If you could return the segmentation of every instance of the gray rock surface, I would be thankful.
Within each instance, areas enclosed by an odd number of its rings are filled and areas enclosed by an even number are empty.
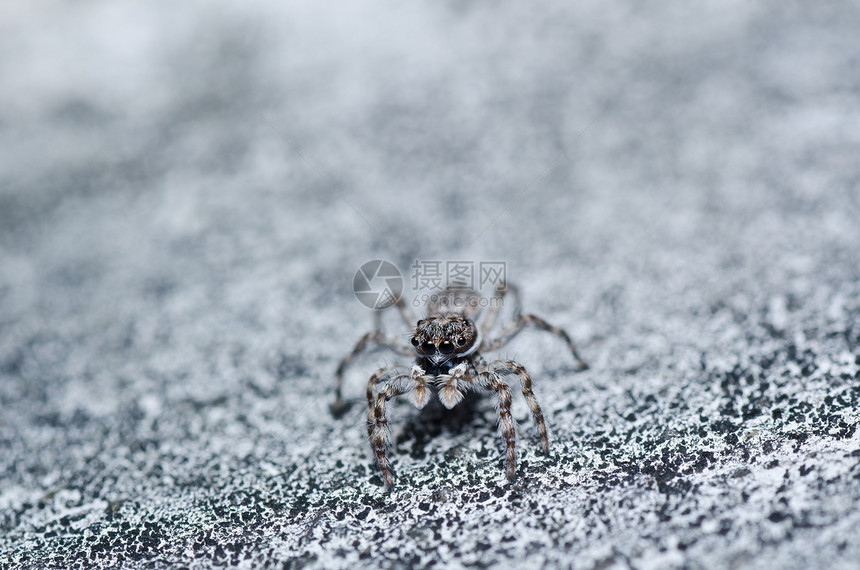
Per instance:
[[[0,484],[0,568],[402,567],[739,568],[857,568],[860,563],[860,247],[860,10],[855,2],[708,2],[446,3],[344,2],[325,10],[314,2],[158,3],[20,3],[0,8]],[[328,413],[335,367],[373,320],[351,291],[355,268],[376,257],[396,262],[408,279],[413,260],[502,260],[522,290],[526,308],[569,330],[592,368],[579,373],[557,338],[525,332],[501,352],[530,369],[551,430],[551,453],[544,456],[523,399],[514,401],[520,428],[518,480],[507,482],[492,398],[480,399],[471,415],[420,414],[406,403],[390,406],[397,487],[385,494],[365,436],[362,400],[368,374],[399,357],[379,350],[361,358],[347,375],[346,395],[358,404],[339,420]],[[389,314],[392,332],[407,334]]]

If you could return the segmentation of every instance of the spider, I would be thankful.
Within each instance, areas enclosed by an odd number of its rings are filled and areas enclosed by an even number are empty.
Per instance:
[[[532,379],[522,365],[512,360],[500,359],[487,363],[480,353],[500,349],[530,324],[564,339],[581,371],[589,367],[581,357],[568,334],[535,315],[521,313],[518,289],[511,284],[499,283],[487,310],[482,316],[481,298],[474,290],[463,287],[450,287],[430,297],[426,307],[426,317],[416,322],[408,347],[397,337],[386,334],[382,329],[381,311],[375,311],[376,329],[363,335],[353,349],[340,363],[336,371],[335,400],[331,410],[336,417],[346,410],[341,395],[343,375],[348,365],[369,346],[374,344],[415,359],[411,369],[399,364],[378,369],[369,379],[366,392],[368,406],[367,432],[387,490],[394,485],[394,476],[388,455],[389,439],[386,403],[394,397],[406,395],[418,410],[426,405],[431,392],[435,391],[442,404],[449,410],[460,403],[468,391],[493,391],[498,397],[499,424],[506,447],[506,476],[513,481],[516,475],[516,432],[511,410],[512,393],[503,376],[514,375],[519,377],[522,392],[538,427],[544,452],[548,452],[549,440],[543,415],[532,389]],[[514,300],[514,319],[493,338],[489,338],[494,328],[503,299],[509,291]],[[401,298],[395,304],[409,327],[417,321]]]

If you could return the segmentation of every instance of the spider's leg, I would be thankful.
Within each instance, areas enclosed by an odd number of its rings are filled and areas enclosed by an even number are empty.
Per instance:
[[[335,375],[335,398],[331,408],[333,415],[338,416],[342,415],[346,411],[342,399],[342,389],[343,375],[347,366],[353,362],[371,343],[373,343],[406,356],[413,356],[413,351],[405,346],[395,337],[386,334],[380,330],[376,330],[365,334],[361,338],[350,353],[346,357],[342,359],[337,368]]]
[[[519,316],[502,330],[500,335],[497,339],[485,341],[482,350],[497,350],[509,342],[527,326],[532,325],[558,336],[566,342],[573,356],[577,362],[581,370],[588,369],[588,364],[582,359],[569,335],[562,329],[551,325],[541,318],[532,314],[519,315]]]
[[[401,381],[412,377],[408,374],[397,374],[386,383],[369,403],[368,416],[368,430],[372,447],[377,461],[382,471],[385,486],[388,490],[393,486],[394,478],[391,468],[390,461],[387,454],[390,442],[385,406],[387,401],[394,397],[401,395],[411,390],[414,386],[405,384]]]
[[[366,392],[366,397],[369,409],[372,408],[376,394],[376,386],[381,382],[387,382],[393,377],[399,376],[398,371],[403,369],[398,365],[387,367],[382,367],[372,374],[368,381]],[[367,421],[367,427],[368,437],[372,438],[373,425]]]
[[[516,362],[511,360],[496,360],[490,365],[490,369],[498,374],[512,373],[518,375],[521,383],[522,392],[535,420],[539,430],[542,444],[544,451],[548,453],[549,447],[549,440],[545,420],[538,402],[533,392],[532,383],[530,376],[523,366]]]
[[[380,381],[385,382],[395,378],[399,379],[407,377],[411,377],[411,383],[405,393],[411,397],[410,400],[416,408],[421,409],[427,404],[429,392],[427,388],[427,381],[432,382],[436,377],[427,374],[418,364],[413,364],[410,371],[406,372],[404,367],[400,365],[395,365],[381,368],[374,373],[369,379],[366,391],[366,396],[369,408],[373,406],[376,393],[376,386]],[[371,435],[372,426],[368,424],[368,435]]]
[[[516,426],[511,411],[512,397],[510,387],[502,380],[498,374],[492,371],[480,371],[478,378],[480,385],[486,389],[495,391],[498,395],[499,401],[499,423],[503,438],[506,444],[506,473],[509,480],[515,479],[516,473]]]
[[[489,308],[481,320],[480,326],[482,334],[487,335],[493,330],[499,313],[505,297],[509,292],[514,301],[513,314],[516,319],[521,313],[521,305],[518,287],[501,281],[496,287],[493,297],[490,299]]]

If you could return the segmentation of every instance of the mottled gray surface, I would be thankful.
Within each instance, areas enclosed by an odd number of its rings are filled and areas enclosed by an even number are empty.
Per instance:
[[[92,1],[67,3],[31,2],[0,8],[0,563],[15,568],[400,567],[410,565],[605,568],[856,568],[860,559],[860,223],[860,10],[855,2],[709,2],[693,5],[646,2],[517,3],[351,2],[323,11],[314,2],[184,3]],[[396,489],[386,495],[365,438],[361,404],[338,421],[327,413],[336,362],[371,325],[371,314],[352,297],[354,269],[371,258],[391,259],[407,272],[412,260],[505,260],[528,308],[570,331],[592,368],[579,374],[560,341],[533,331],[501,351],[529,367],[552,434],[551,454],[545,457],[521,397],[514,403],[521,434],[519,481],[507,483],[491,398],[457,422],[392,404]],[[398,357],[378,351],[359,360],[347,376],[346,395],[360,402],[368,374]]]

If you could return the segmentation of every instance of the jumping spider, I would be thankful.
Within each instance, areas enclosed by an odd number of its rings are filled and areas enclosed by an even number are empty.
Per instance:
[[[372,343],[416,359],[411,369],[401,365],[380,368],[370,377],[366,392],[368,407],[367,431],[387,489],[393,485],[394,479],[388,454],[389,440],[385,403],[396,396],[406,395],[419,410],[426,405],[431,391],[435,390],[441,403],[449,409],[460,403],[467,391],[488,390],[497,393],[501,432],[506,445],[507,478],[513,480],[516,474],[515,423],[511,413],[511,389],[502,377],[506,375],[518,375],[522,392],[537,424],[544,451],[548,451],[549,441],[543,415],[533,392],[531,378],[523,366],[513,360],[501,359],[486,363],[480,352],[499,350],[527,326],[533,325],[564,340],[581,369],[588,368],[567,333],[532,314],[521,314],[518,291],[511,285],[499,284],[485,314],[481,316],[481,298],[474,290],[461,287],[450,287],[430,298],[426,308],[426,317],[417,321],[410,340],[411,346],[406,346],[397,338],[382,331],[380,310],[376,312],[376,330],[365,334],[350,353],[340,363],[336,372],[335,400],[331,410],[337,416],[346,410],[341,397],[342,378],[346,367]],[[509,291],[514,299],[514,320],[502,329],[496,338],[488,338],[494,328],[503,299]],[[401,299],[395,304],[409,327],[416,321],[406,304]]]

